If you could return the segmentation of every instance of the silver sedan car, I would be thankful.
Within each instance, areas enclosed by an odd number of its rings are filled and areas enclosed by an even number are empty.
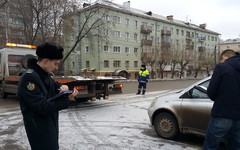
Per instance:
[[[207,95],[206,92],[211,76],[200,81],[181,91],[169,93],[165,95],[156,98],[151,104],[148,110],[148,114],[150,119],[150,121],[158,135],[166,139],[173,139],[177,137],[181,133],[188,133],[200,135],[204,136],[209,122],[211,109],[213,105],[213,101],[210,100]]]

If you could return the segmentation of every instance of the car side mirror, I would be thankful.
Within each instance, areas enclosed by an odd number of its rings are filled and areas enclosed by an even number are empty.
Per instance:
[[[203,86],[199,85],[195,85],[194,88],[206,94],[207,94],[207,88]]]

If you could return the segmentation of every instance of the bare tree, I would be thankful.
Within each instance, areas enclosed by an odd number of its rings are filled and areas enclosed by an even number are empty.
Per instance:
[[[210,76],[210,69],[214,68],[215,64],[214,53],[210,53],[210,50],[209,50],[203,53],[205,53],[205,57],[201,63],[201,65],[206,71],[207,76]]]
[[[10,7],[15,10],[15,14],[22,22],[24,26],[24,33],[26,40],[27,43],[32,44],[36,44],[36,45],[47,41],[62,44],[62,16],[67,13],[71,11],[72,11],[72,3],[74,3],[67,0],[29,0],[28,1],[22,0],[15,0],[15,2],[13,2],[9,3]]]
[[[159,53],[159,57],[156,58],[158,58],[157,61],[158,67],[159,65],[160,78],[163,78],[163,74],[166,66],[169,64],[169,60],[171,59],[172,54],[168,51],[164,51],[160,52],[159,50],[158,55]]]
[[[4,0],[4,1],[0,3],[0,10],[2,8],[7,4],[8,0]]]

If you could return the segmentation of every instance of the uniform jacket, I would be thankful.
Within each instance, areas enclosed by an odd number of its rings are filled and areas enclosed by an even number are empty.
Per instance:
[[[69,104],[69,100],[68,97],[64,97],[55,101],[48,102],[47,99],[55,95],[59,92],[58,90],[61,85],[60,83],[54,81],[47,73],[43,71],[41,67],[36,64],[36,61],[22,76],[19,83],[18,96],[20,104],[21,111],[23,116],[24,123],[26,131],[32,150],[56,150],[59,148],[58,143],[58,136],[59,132],[58,125],[58,111],[67,108]]]
[[[218,64],[215,68],[208,88],[207,91],[209,98],[214,101],[214,104],[212,110],[211,115],[215,117],[221,117],[233,119],[240,119],[240,57],[239,55],[228,58],[224,63],[222,63]]]
[[[142,68],[139,72],[138,81],[141,83],[147,83],[149,79],[149,71],[145,69],[143,71]]]

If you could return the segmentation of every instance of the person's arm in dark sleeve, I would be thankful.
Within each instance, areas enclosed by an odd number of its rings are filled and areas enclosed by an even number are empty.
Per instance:
[[[26,75],[22,80],[19,86],[22,88],[19,88],[18,95],[19,96],[21,101],[35,113],[40,114],[46,114],[54,112],[67,108],[69,104],[69,101],[68,97],[64,97],[55,101],[47,101],[47,96],[43,94],[37,83],[39,82],[37,81],[35,81],[34,78],[31,77],[31,75]],[[27,89],[26,83],[30,82],[29,81],[33,82],[35,87],[34,90],[31,91]]]
[[[149,71],[146,76],[146,81],[148,84],[149,76]]]
[[[219,83],[220,85],[222,75],[221,70],[221,64],[219,64],[215,67],[214,72],[210,81],[207,91],[207,93],[210,99],[214,101],[218,91]]]

